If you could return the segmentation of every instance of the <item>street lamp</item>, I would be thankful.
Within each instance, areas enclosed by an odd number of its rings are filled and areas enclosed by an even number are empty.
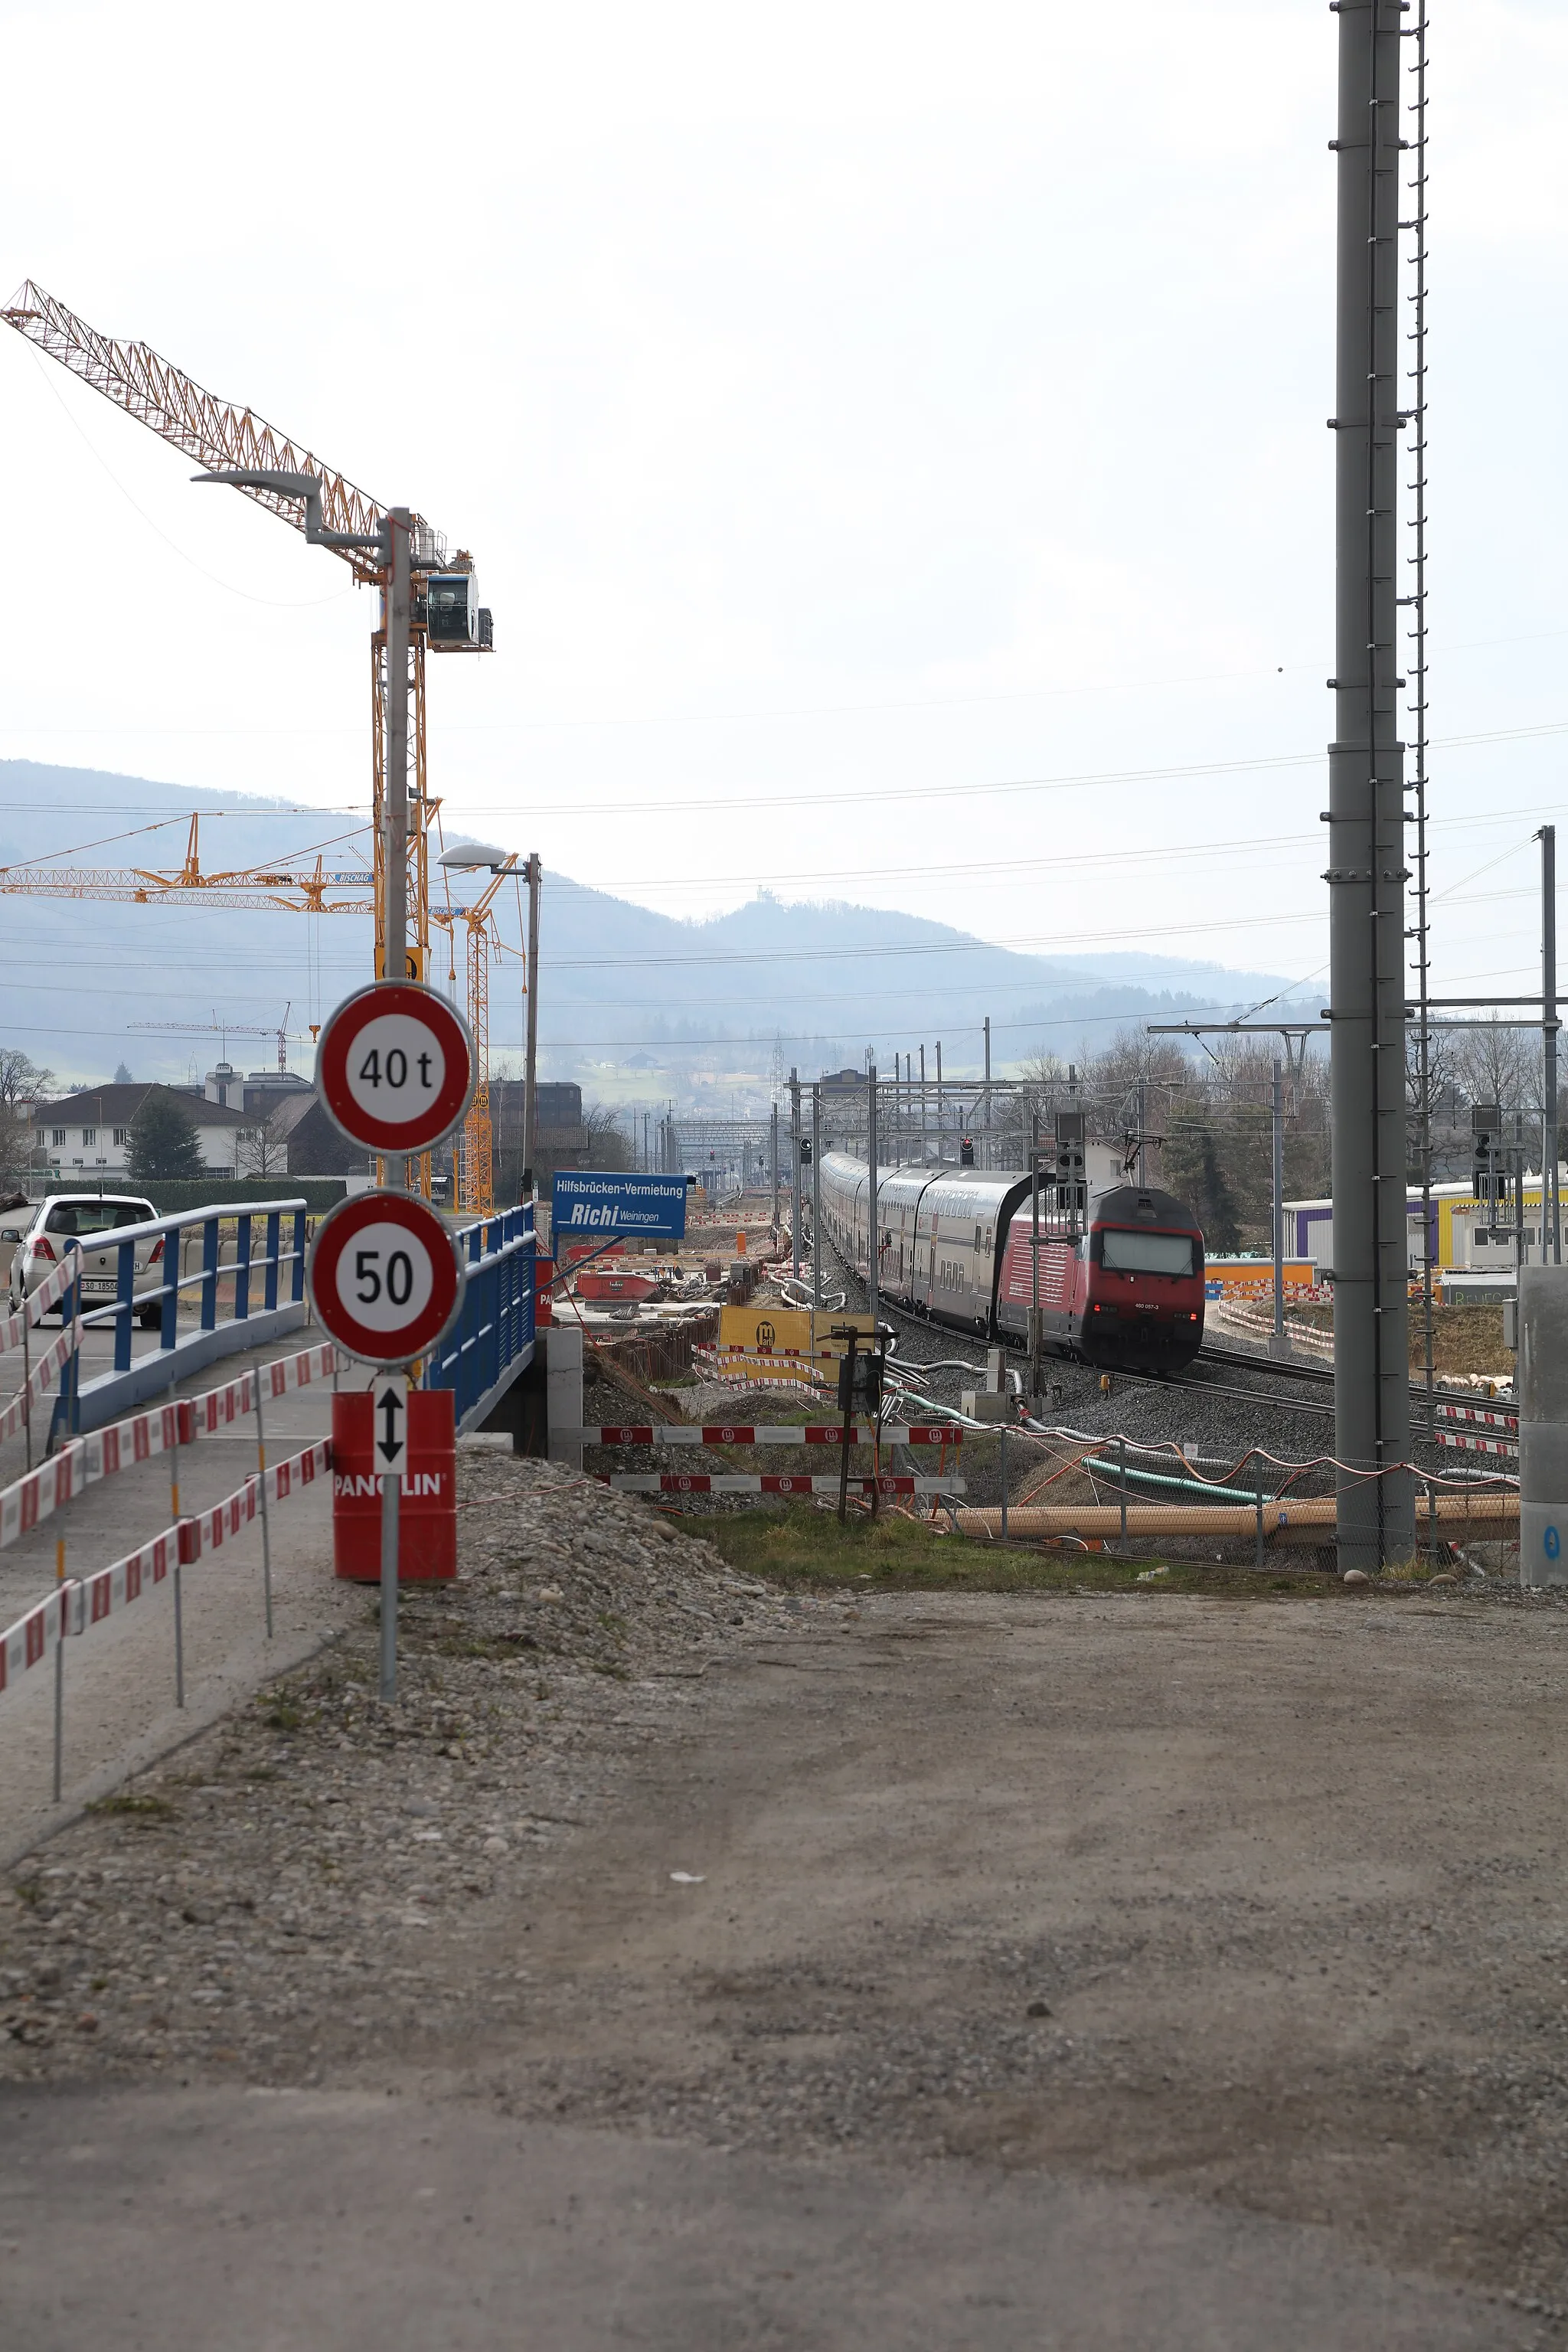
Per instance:
[[[529,926],[525,957],[526,1037],[520,1198],[531,1197],[536,1125],[536,1098],[539,933],[542,866],[538,853],[531,853],[522,864],[529,887]],[[475,843],[456,845],[443,853],[438,863],[448,870],[489,871],[494,878],[476,908],[464,910],[471,927],[490,903],[503,876],[519,868],[519,855],[491,844]],[[484,1050],[488,1053],[488,1022]]]

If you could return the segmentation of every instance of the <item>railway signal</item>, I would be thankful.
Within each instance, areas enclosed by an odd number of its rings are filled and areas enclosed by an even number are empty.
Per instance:
[[[460,1124],[474,1093],[475,1060],[468,1026],[455,1009],[435,992],[414,983],[395,981],[375,982],[342,1001],[324,1025],[318,1054],[317,1081],[321,1101],[336,1126],[353,1141],[377,1152],[405,1156],[425,1151]]]

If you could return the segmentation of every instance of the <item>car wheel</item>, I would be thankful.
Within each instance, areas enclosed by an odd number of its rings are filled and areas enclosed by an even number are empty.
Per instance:
[[[160,1329],[162,1325],[162,1303],[155,1303],[141,1309],[139,1318],[142,1328],[150,1329]]]

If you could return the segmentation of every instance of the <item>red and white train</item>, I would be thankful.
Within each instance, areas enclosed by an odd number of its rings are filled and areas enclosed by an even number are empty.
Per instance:
[[[1100,1367],[1153,1370],[1176,1370],[1191,1361],[1203,1342],[1205,1298],[1204,1239],[1191,1210],[1163,1191],[1121,1181],[1089,1191],[1087,1210],[1072,1234],[1041,1203],[1038,1288],[1044,1341],[1049,1349]],[[989,1338],[1026,1341],[1033,1298],[1031,1183],[1027,1174],[924,1167],[879,1171],[877,1203],[878,1280],[882,1297],[942,1324]],[[869,1172],[866,1162],[840,1153],[825,1153],[820,1169],[821,1212],[826,1234],[858,1271],[868,1272],[871,1242],[868,1225]]]

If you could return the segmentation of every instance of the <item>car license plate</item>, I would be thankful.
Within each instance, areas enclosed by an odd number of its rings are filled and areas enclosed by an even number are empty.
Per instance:
[[[81,1284],[83,1295],[102,1296],[113,1296],[117,1290],[117,1281],[111,1277],[83,1276]]]

